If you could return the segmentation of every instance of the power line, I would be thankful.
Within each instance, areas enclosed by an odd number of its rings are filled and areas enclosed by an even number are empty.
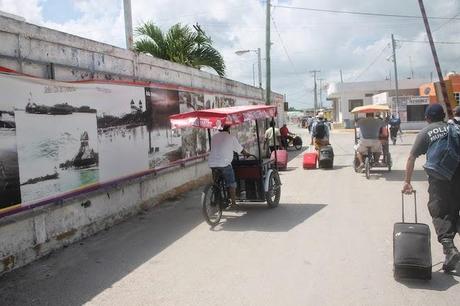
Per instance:
[[[446,25],[455,20],[456,17],[460,15],[460,12],[456,14],[447,21],[438,27],[434,30],[431,32],[435,32],[439,30]]]
[[[289,61],[292,66],[293,70],[295,74],[300,75],[297,71],[293,62],[284,44],[280,33],[275,20],[273,16],[273,14],[271,14],[271,18],[276,32],[279,38],[280,42],[287,57]],[[303,85],[306,92],[307,92],[305,85]]]
[[[388,14],[378,13],[367,12],[353,11],[344,11],[324,9],[309,8],[303,7],[288,6],[280,5],[274,5],[273,7],[279,8],[290,9],[310,11],[318,12],[333,13],[342,14],[361,15],[370,16],[389,17],[404,18],[408,18],[423,19],[423,16],[413,15]],[[460,20],[460,18],[454,17],[428,17],[429,19],[450,20]]]
[[[397,41],[401,42],[418,43],[429,43],[429,41],[420,41],[410,40],[406,40],[394,39]],[[433,42],[436,44],[447,44],[456,45],[460,44],[460,42],[454,42],[438,41]]]
[[[389,44],[387,44],[381,51],[373,61],[353,80],[355,81],[357,80],[373,66],[381,56],[386,50],[389,46]]]

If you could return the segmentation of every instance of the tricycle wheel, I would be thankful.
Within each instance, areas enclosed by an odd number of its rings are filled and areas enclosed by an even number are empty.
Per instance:
[[[204,217],[206,221],[209,225],[214,226],[218,224],[221,218],[222,214],[222,206],[221,204],[222,200],[219,194],[217,187],[212,184],[207,185],[202,193],[202,200],[201,198],[202,206],[202,210]]]
[[[268,190],[265,194],[266,202],[267,200],[267,205],[271,208],[278,206],[280,200],[281,190],[281,183],[280,178],[278,173],[275,169],[274,171],[270,173],[269,181]]]

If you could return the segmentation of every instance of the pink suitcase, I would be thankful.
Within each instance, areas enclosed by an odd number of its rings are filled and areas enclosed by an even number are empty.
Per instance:
[[[288,155],[286,150],[276,150],[277,164],[278,171],[279,170],[285,170],[287,169]],[[271,154],[271,159],[274,160],[275,160],[275,154],[274,150]]]
[[[314,152],[308,152],[303,155],[303,168],[306,169],[314,169],[317,167],[317,163],[318,155],[316,151]]]

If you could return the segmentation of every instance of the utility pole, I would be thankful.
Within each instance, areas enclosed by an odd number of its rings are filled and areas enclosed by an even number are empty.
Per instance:
[[[423,0],[418,0],[419,4],[422,16],[423,16],[424,23],[429,41],[433,57],[437,72],[440,83],[443,99],[445,103],[448,117],[451,119],[453,118],[452,108],[449,99],[445,82],[442,73],[437,54],[429,24],[424,7]]]
[[[317,92],[317,84],[316,79],[317,73],[321,72],[318,70],[313,70],[309,72],[312,73],[313,73],[314,81],[314,115],[316,115],[317,107],[318,107]]]
[[[411,79],[414,79],[414,74],[412,62],[412,58],[413,57],[409,56],[410,67],[411,73]]]
[[[343,78],[342,69],[340,69],[340,76],[341,82],[343,85]]]
[[[125,26],[126,44],[126,48],[130,50],[133,50],[133,34],[132,19],[131,4],[131,0],[123,0],[124,8],[124,16]]]
[[[255,65],[253,62],[252,67],[252,71],[253,81],[253,85],[255,88]]]
[[[262,78],[261,55],[261,49],[259,48],[257,48],[258,64],[258,74],[259,88],[262,88]]]
[[[271,45],[270,30],[270,22],[271,18],[270,15],[271,5],[271,1],[267,0],[266,9],[266,105],[270,105],[271,103],[271,73],[270,52]]]
[[[320,78],[318,78],[319,83],[320,81],[319,90],[319,109],[323,108],[322,101],[322,81],[326,79]]]
[[[395,43],[394,36],[395,35],[391,34],[392,46],[393,58],[394,68],[395,82],[396,98],[394,110],[394,114],[395,112],[398,116],[399,117],[398,111],[399,103],[399,93],[398,82],[397,65],[396,54],[395,47],[396,49]]]

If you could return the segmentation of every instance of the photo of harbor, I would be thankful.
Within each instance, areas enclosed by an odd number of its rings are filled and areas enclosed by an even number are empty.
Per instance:
[[[17,126],[17,138],[21,192],[23,203],[38,200],[51,195],[64,192],[98,182],[99,176],[99,159],[97,138],[96,117],[95,113],[77,113],[57,115],[29,113],[25,111],[15,111]]]
[[[17,149],[16,140],[16,129],[14,113],[12,110],[12,106],[8,106],[2,101],[0,101],[0,209],[17,204],[21,202],[21,197],[19,181],[19,170]]]

